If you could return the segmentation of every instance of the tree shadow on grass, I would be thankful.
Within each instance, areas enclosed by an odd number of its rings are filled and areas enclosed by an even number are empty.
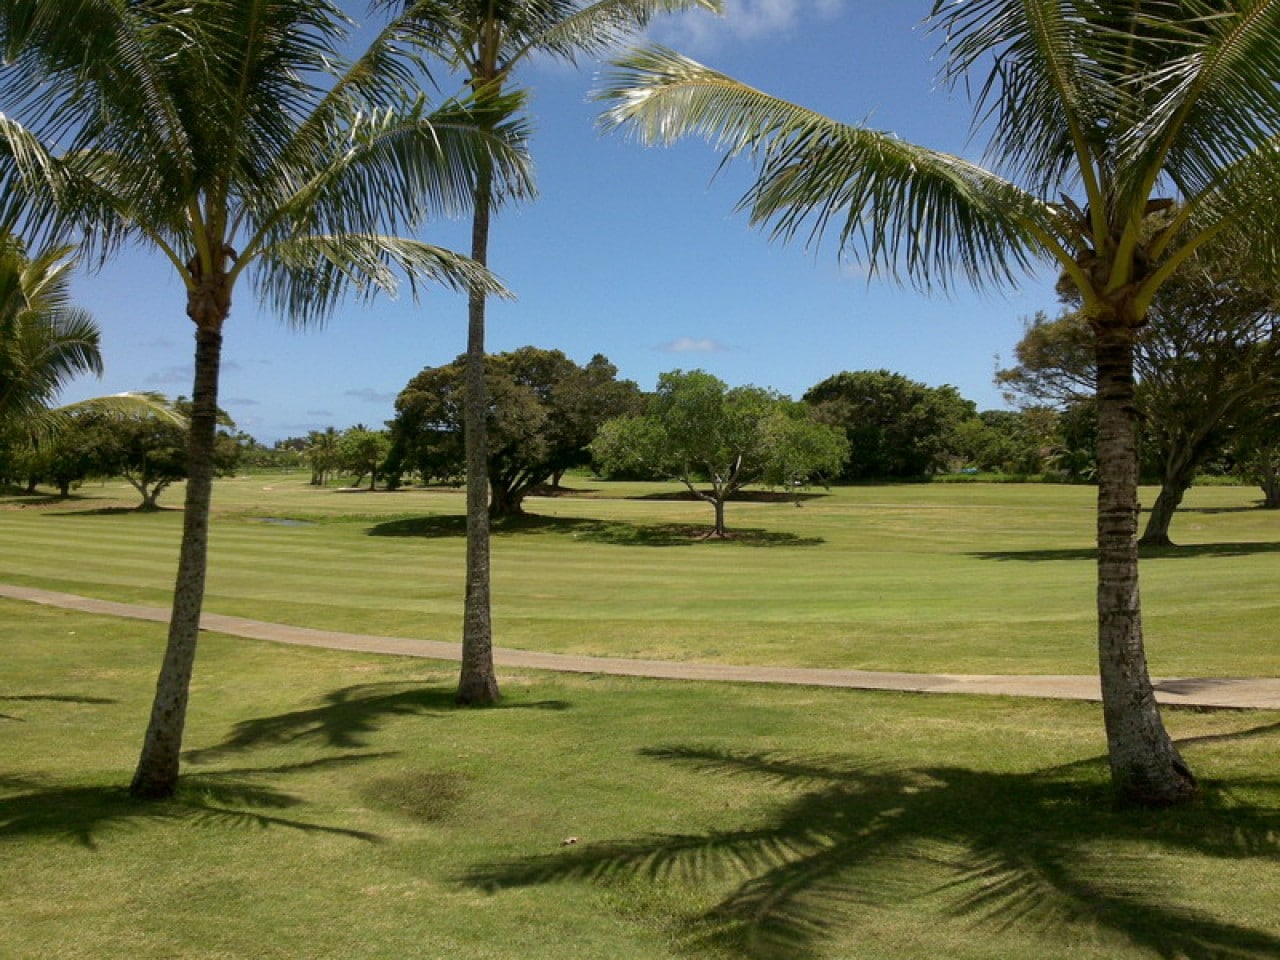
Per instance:
[[[830,493],[806,492],[795,492],[783,490],[741,490],[727,498],[729,503],[795,504],[800,502],[829,497]],[[686,490],[633,495],[624,499],[636,501],[699,502],[701,498]]]
[[[26,695],[6,695],[0,696],[0,702],[23,703],[40,703],[44,702],[95,705],[111,704],[118,703],[116,699],[79,695],[30,694]],[[0,712],[0,719],[14,721],[23,722],[23,718]]]
[[[493,521],[492,532],[497,537],[551,534],[602,544],[645,547],[688,547],[707,540],[712,525],[670,524],[638,524],[582,518],[552,517],[533,514],[526,514]],[[399,537],[464,537],[466,532],[465,516],[450,516],[402,518],[377,524],[367,530],[370,536]],[[722,541],[758,547],[789,546],[815,546],[826,542],[822,537],[800,537],[792,534],[755,528],[730,528],[729,537]]]
[[[181,513],[183,508],[156,504],[156,506],[144,509],[139,506],[113,506],[90,508],[75,510],[62,510],[48,513],[45,515],[52,518],[69,517],[100,516],[123,516],[135,517],[141,515],[156,515],[166,513]]]
[[[1222,787],[1206,785],[1204,798],[1192,808],[1155,812],[1113,809],[1101,760],[1022,775],[951,767],[903,768],[842,760],[673,746],[645,751],[646,756],[710,775],[764,780],[785,790],[787,796],[758,823],[690,834],[661,835],[567,848],[559,854],[481,865],[460,878],[467,885],[488,890],[561,882],[661,886],[669,877],[722,893],[718,903],[701,913],[666,916],[678,939],[697,955],[709,950],[756,960],[803,960],[821,955],[840,930],[871,909],[915,904],[917,914],[974,921],[994,935],[1023,926],[1040,938],[1091,927],[1115,933],[1155,957],[1196,960],[1259,960],[1280,956],[1280,933],[1227,922],[1183,900],[1168,861],[1153,863],[1152,854],[1273,863],[1280,854],[1280,780],[1257,781],[1249,786],[1268,792],[1275,802],[1264,808],[1249,806]]]
[[[1144,560],[1236,557],[1280,552],[1280,542],[1224,542],[1157,547],[1140,546],[1140,558]],[[1096,560],[1096,549],[1091,548],[996,551],[976,551],[968,554],[978,559],[1001,561],[1044,562],[1049,561]]]
[[[368,842],[379,842],[379,836],[368,832],[314,823],[279,813],[301,807],[303,800],[261,780],[316,769],[348,766],[387,755],[380,753],[346,755],[288,765],[185,774],[180,780],[177,795],[168,801],[141,801],[130,796],[124,787],[84,786],[50,786],[33,779],[5,778],[0,787],[14,795],[0,797],[0,841],[21,837],[51,837],[65,839],[95,850],[101,837],[109,833],[155,823],[263,829],[282,828],[309,833],[344,836]]]
[[[456,690],[425,687],[419,683],[389,682],[352,685],[328,693],[318,706],[238,722],[221,744],[186,752],[183,759],[196,764],[211,762],[227,754],[260,747],[307,742],[317,742],[331,748],[350,749],[365,747],[372,736],[392,718],[411,716],[443,716],[461,709],[455,703]],[[524,704],[503,702],[486,709],[568,709],[568,704],[562,701],[544,701]]]

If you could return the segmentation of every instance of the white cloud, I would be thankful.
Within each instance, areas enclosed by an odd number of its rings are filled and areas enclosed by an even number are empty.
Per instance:
[[[805,21],[814,19],[826,21],[836,18],[842,10],[844,0],[725,0],[723,16],[717,17],[699,9],[658,21],[652,33],[655,39],[674,48],[700,54],[718,47],[727,35],[743,42],[795,31]]]
[[[714,353],[727,351],[728,347],[710,338],[696,338],[685,336],[656,347],[659,351],[667,353]]]

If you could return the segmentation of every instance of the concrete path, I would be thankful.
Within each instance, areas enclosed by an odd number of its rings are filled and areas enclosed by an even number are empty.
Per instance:
[[[494,656],[497,666],[566,672],[668,679],[786,684],[924,693],[964,693],[1100,701],[1099,681],[1095,676],[1042,675],[1038,676],[927,674],[828,669],[751,666],[579,656],[495,648]],[[459,660],[459,644],[312,629],[205,612],[201,629],[234,636],[304,646],[452,661]],[[1161,704],[1252,709],[1280,709],[1280,678],[1175,678],[1153,681]],[[0,597],[91,613],[167,623],[170,610],[96,599],[33,588],[0,584]]]

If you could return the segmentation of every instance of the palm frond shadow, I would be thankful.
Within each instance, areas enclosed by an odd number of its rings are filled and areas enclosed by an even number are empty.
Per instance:
[[[583,518],[523,514],[494,521],[492,531],[495,536],[526,536],[544,534],[556,534],[590,542],[621,546],[650,547],[690,547],[702,541],[713,531],[713,526],[668,523],[644,524]],[[370,536],[399,537],[465,537],[465,516],[425,516],[390,520],[377,524],[367,530]],[[748,546],[815,546],[826,542],[822,537],[803,537],[788,533],[757,528],[731,528],[728,540]]]
[[[362,754],[333,757],[304,764],[205,772],[182,777],[176,797],[162,802],[136,800],[121,786],[53,786],[33,780],[2,782],[0,788],[16,792],[0,798],[0,842],[7,837],[55,837],[95,850],[101,837],[112,832],[137,829],[149,824],[185,824],[253,829],[283,828],[308,833],[338,835],[366,842],[379,842],[381,838],[373,833],[311,822],[280,813],[300,807],[304,801],[261,779],[276,780],[279,776],[322,766],[345,766],[377,758],[384,754]]]
[[[183,758],[194,764],[207,763],[229,754],[256,748],[310,741],[337,749],[364,748],[383,725],[393,718],[412,716],[441,716],[458,710],[453,689],[425,687],[419,683],[388,681],[379,683],[350,685],[327,693],[319,705],[238,722],[222,742],[211,747],[187,751]],[[492,709],[568,709],[563,701],[545,701],[536,703],[503,703]]]
[[[1191,853],[1225,860],[1280,857],[1280,781],[1266,783],[1278,803],[1259,810],[1211,786],[1200,806],[1151,815],[1112,808],[1102,760],[1023,774],[985,772],[953,767],[905,769],[883,764],[852,764],[843,758],[804,758],[675,746],[645,751],[647,756],[712,775],[759,778],[784,790],[786,796],[761,822],[737,828],[574,846],[556,854],[477,866],[459,879],[467,885],[488,890],[561,882],[658,883],[677,878],[720,896],[711,909],[669,921],[689,947],[762,960],[804,960],[818,955],[832,934],[867,909],[916,902],[932,912],[1001,930],[1027,924],[1042,933],[1084,922],[1119,934],[1160,957],[1199,960],[1255,960],[1280,955],[1280,934],[1224,922],[1179,899],[1177,889],[1152,877],[1151,852]]]

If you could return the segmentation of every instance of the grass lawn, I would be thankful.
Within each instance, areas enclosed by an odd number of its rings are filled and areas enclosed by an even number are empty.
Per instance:
[[[0,756],[0,958],[168,960],[425,958],[527,960],[753,960],[1151,960],[1180,957],[1260,960],[1280,955],[1280,713],[1165,711],[1168,725],[1207,787],[1201,803],[1175,812],[1114,812],[1108,803],[1097,705],[507,673],[502,707],[474,712],[452,708],[453,667],[421,661],[292,648],[205,634],[197,664],[181,794],[173,803],[134,805],[122,792],[136,757],[163,640],[161,627],[0,601]],[[154,531],[170,517],[36,517],[33,524],[71,531],[114,523]],[[360,544],[355,522],[271,532],[325,545]],[[229,516],[219,523],[221,548],[261,528]],[[731,543],[670,551],[719,555],[740,549]],[[904,506],[862,511],[868,526]],[[573,537],[557,532],[545,542],[567,552]],[[590,543],[595,552],[654,551]],[[222,564],[220,582],[249,583]],[[117,561],[119,580],[140,575]],[[110,582],[125,595],[143,588]]]
[[[495,636],[500,645],[546,651],[707,661],[935,672],[1092,673],[1095,669],[1093,525],[1095,492],[1090,488],[1035,485],[918,485],[841,488],[803,503],[732,503],[726,518],[739,537],[729,542],[699,542],[691,534],[711,522],[708,507],[671,498],[672,485],[608,484],[575,477],[576,496],[530,499],[530,519],[498,533],[494,541]],[[218,482],[206,609],[308,626],[452,641],[460,634],[463,495],[448,489],[356,494],[308,487],[305,475],[276,474]],[[1280,513],[1254,509],[1257,491],[1240,487],[1193,488],[1172,532],[1182,546],[1144,559],[1143,584],[1149,655],[1158,676],[1280,674],[1274,627],[1280,619]],[[127,509],[135,497],[124,485],[90,485],[67,503],[0,498],[0,580],[162,606],[169,602],[181,520],[178,509],[145,515]],[[171,490],[162,502],[181,503],[181,490]]]

